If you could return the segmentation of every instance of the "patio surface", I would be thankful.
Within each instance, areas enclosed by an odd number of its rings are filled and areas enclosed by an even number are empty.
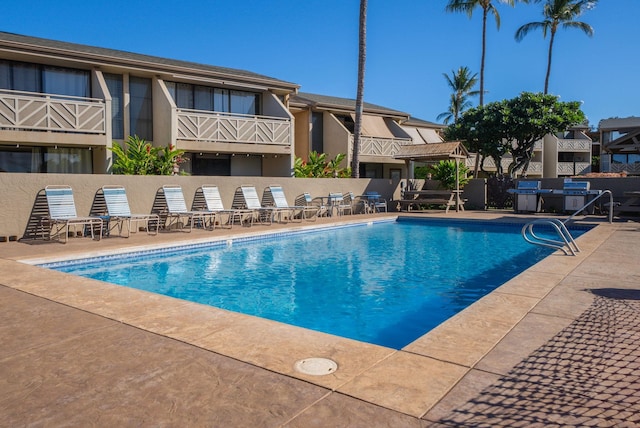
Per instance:
[[[640,420],[640,222],[599,222],[598,226],[577,239],[582,252],[574,257],[555,253],[419,339],[399,351],[141,291],[77,277],[23,263],[102,254],[182,242],[321,225],[337,221],[365,221],[372,218],[360,215],[309,222],[227,230],[162,233],[152,237],[140,232],[129,239],[113,237],[97,241],[76,237],[67,244],[0,242],[0,426],[168,426],[303,427],[614,426],[639,426]],[[338,370],[322,376],[303,374],[294,369],[295,362],[313,357],[328,358],[338,363]],[[502,212],[449,213],[446,218],[472,218],[522,221],[526,216]],[[438,211],[418,216],[446,217]]]

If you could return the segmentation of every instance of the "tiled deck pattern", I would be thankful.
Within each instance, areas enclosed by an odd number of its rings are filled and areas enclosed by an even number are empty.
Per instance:
[[[160,234],[157,238],[140,234],[129,239],[110,238],[97,242],[74,238],[68,245],[3,243],[0,247],[0,426],[182,426],[285,427],[576,426],[637,426],[640,422],[640,332],[640,223],[602,224],[577,240],[583,251],[576,258],[554,254],[402,350],[393,350],[131,289],[119,287],[19,263],[15,260],[99,254],[106,251],[227,235],[229,231]],[[326,376],[303,375],[292,368],[297,360],[321,356],[338,362],[338,371]],[[448,218],[510,218],[510,214],[450,213]],[[251,232],[293,227],[275,225],[254,227]],[[234,228],[232,234],[247,233],[248,229]]]

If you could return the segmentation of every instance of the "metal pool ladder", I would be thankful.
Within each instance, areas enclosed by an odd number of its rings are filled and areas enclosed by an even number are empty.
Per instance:
[[[577,210],[569,217],[563,221],[556,219],[537,219],[529,222],[524,225],[521,232],[524,240],[532,244],[562,250],[565,255],[576,255],[580,250],[571,234],[565,225],[582,211],[606,194],[609,194],[609,223],[613,222],[613,198],[611,190],[605,190],[582,207]],[[556,231],[559,239],[546,238],[535,234],[534,229],[534,225],[544,225]]]

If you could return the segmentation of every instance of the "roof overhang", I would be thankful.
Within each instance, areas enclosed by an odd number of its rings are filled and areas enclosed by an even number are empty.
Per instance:
[[[399,159],[418,161],[433,161],[453,159],[465,159],[469,157],[469,154],[465,146],[460,142],[441,142],[443,143],[438,143],[411,145],[400,146],[398,153],[394,154],[394,158]]]

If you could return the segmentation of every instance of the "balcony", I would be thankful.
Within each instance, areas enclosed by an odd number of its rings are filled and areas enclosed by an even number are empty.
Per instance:
[[[576,175],[585,174],[591,171],[591,164],[588,162],[558,162],[557,167],[557,172],[558,176],[572,175]]]
[[[290,118],[285,118],[261,116],[254,116],[194,110],[177,109],[177,140],[209,142],[240,143],[275,145],[292,146],[292,124]]]
[[[370,156],[379,156],[392,158],[399,151],[399,147],[405,145],[409,145],[413,143],[411,139],[406,138],[389,138],[381,137],[361,136],[359,155]],[[353,142],[354,138],[352,134],[350,137],[350,147],[353,147]]]
[[[591,140],[581,139],[558,139],[558,143],[557,147],[559,152],[590,152],[592,143]]]
[[[45,131],[84,134],[106,134],[106,114],[105,101],[98,99],[5,90],[0,90],[0,129],[7,130],[32,131]]]

